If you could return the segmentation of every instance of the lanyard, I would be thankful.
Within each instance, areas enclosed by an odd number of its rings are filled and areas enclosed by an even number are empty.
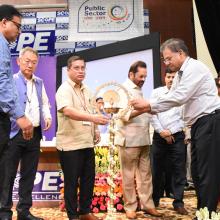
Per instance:
[[[31,103],[31,99],[33,94],[33,89],[34,83],[32,79],[31,84],[32,84],[31,87],[31,92],[28,97],[28,91],[27,94],[27,100],[29,104]]]
[[[74,87],[73,90],[76,95],[76,96],[78,99],[81,105],[84,110],[85,111],[89,112],[90,114],[90,112],[86,105],[85,95],[84,94],[81,90],[81,88],[79,94],[75,89]]]

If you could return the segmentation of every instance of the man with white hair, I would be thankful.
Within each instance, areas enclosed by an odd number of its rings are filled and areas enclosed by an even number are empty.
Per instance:
[[[34,75],[38,62],[38,55],[37,51],[29,47],[26,47],[20,51],[17,61],[20,71],[14,75],[14,80],[18,91],[19,103],[26,116],[32,123],[34,127],[34,132],[33,137],[29,140],[25,140],[21,130],[17,125],[14,117],[11,117],[11,128],[9,148],[6,153],[5,158],[7,176],[4,178],[3,187],[4,191],[1,196],[1,202],[0,215],[3,213],[11,218],[12,214],[11,207],[12,209],[12,192],[14,181],[16,175],[19,162],[20,162],[20,173],[19,188],[18,192],[19,196],[19,200],[16,208],[18,215],[17,220],[43,220],[43,218],[39,218],[32,215],[29,210],[32,205],[32,192],[40,154],[40,141],[42,137],[42,130],[47,130],[50,128],[52,120],[51,121],[50,107],[48,99],[42,79]]]

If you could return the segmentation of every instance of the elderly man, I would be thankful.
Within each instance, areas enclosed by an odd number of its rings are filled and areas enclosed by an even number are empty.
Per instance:
[[[51,117],[48,100],[42,79],[39,78],[34,75],[38,62],[38,55],[37,51],[29,47],[26,47],[20,51],[19,56],[17,60],[20,70],[14,77],[15,84],[17,88],[19,96],[19,103],[26,116],[32,123],[34,127],[34,136],[29,140],[25,140],[19,127],[17,126],[15,117],[11,117],[11,130],[10,137],[11,139],[8,150],[5,157],[5,162],[7,165],[7,176],[4,181],[3,185],[4,191],[1,197],[1,205],[0,214],[4,213],[11,217],[12,215],[12,190],[19,162],[20,162],[20,178],[18,195],[19,193],[19,200],[16,209],[18,213],[17,220],[40,220],[43,218],[39,218],[32,215],[29,210],[32,205],[32,192],[39,159],[40,149],[40,141],[42,137],[42,129],[47,130],[51,125]]]
[[[166,41],[162,44],[161,49],[165,65],[173,71],[179,72],[175,76],[174,84],[168,95],[156,100],[147,101],[142,99],[132,101],[131,103],[135,108],[146,112],[155,113],[162,112],[176,106],[184,105],[184,119],[189,127],[191,126],[192,158],[191,166],[192,172],[192,176],[195,186],[197,198],[197,207],[198,209],[206,207],[211,211],[216,211],[220,189],[220,174],[219,170],[220,164],[220,140],[219,136],[220,132],[220,101],[212,74],[208,68],[201,62],[190,57],[189,56],[188,49],[183,40],[174,38]]]

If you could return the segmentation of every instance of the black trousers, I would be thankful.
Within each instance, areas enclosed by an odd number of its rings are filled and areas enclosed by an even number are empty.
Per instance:
[[[163,183],[163,175],[166,170],[166,163],[169,159],[172,172],[172,187],[174,196],[173,207],[180,207],[184,206],[183,199],[184,191],[184,187],[186,183],[186,147],[184,143],[184,137],[185,137],[183,132],[178,132],[174,134],[175,142],[172,144],[167,144],[165,139],[161,138],[159,134],[155,132],[153,137],[152,154],[152,166],[153,188],[153,198],[155,205],[158,205],[161,195],[161,187]]]
[[[88,148],[84,149],[70,151],[59,151],[60,161],[61,165],[64,175],[64,196],[67,213],[69,219],[78,218],[78,214],[86,214],[90,213],[90,208],[92,200],[95,176],[95,156],[93,148]],[[77,191],[79,185],[79,205],[78,202],[78,198]]]
[[[20,161],[20,173],[19,188],[18,192],[19,196],[19,201],[16,208],[18,212],[25,214],[25,215],[29,213],[29,210],[32,205],[32,191],[33,187],[39,159],[40,147],[41,131],[41,127],[34,128],[34,135],[32,139],[28,141],[23,139],[21,130],[14,138],[10,140],[8,149],[4,157],[5,159],[5,169],[4,169],[7,174],[4,178],[3,185],[3,191],[1,195],[1,200],[0,217],[5,216],[11,217],[12,213],[11,209],[13,204],[12,201],[12,193],[14,182],[16,175],[19,163]]]
[[[5,150],[8,146],[10,131],[11,124],[10,121],[9,115],[8,115],[5,113],[0,112],[0,162]]]
[[[217,206],[218,202],[218,198],[220,194],[220,109],[218,112],[204,116],[196,121],[196,122],[192,127],[191,133],[192,143],[192,152],[191,170],[197,196],[197,209],[207,207],[211,211],[216,211]]]
[[[10,133],[10,129],[11,125],[9,116],[7,114],[0,112],[0,210],[2,206],[1,196],[3,191],[3,186],[2,184],[6,175],[5,169],[7,165],[5,163],[5,154],[8,149],[9,137]]]

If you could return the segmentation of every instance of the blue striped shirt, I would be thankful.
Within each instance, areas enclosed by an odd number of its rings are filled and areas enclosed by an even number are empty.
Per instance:
[[[16,119],[23,116],[24,114],[18,102],[18,98],[17,91],[13,78],[12,70],[11,65],[11,55],[10,50],[8,44],[9,44],[7,40],[5,38],[1,32],[0,35],[0,112],[8,113],[11,116],[15,117]]]

